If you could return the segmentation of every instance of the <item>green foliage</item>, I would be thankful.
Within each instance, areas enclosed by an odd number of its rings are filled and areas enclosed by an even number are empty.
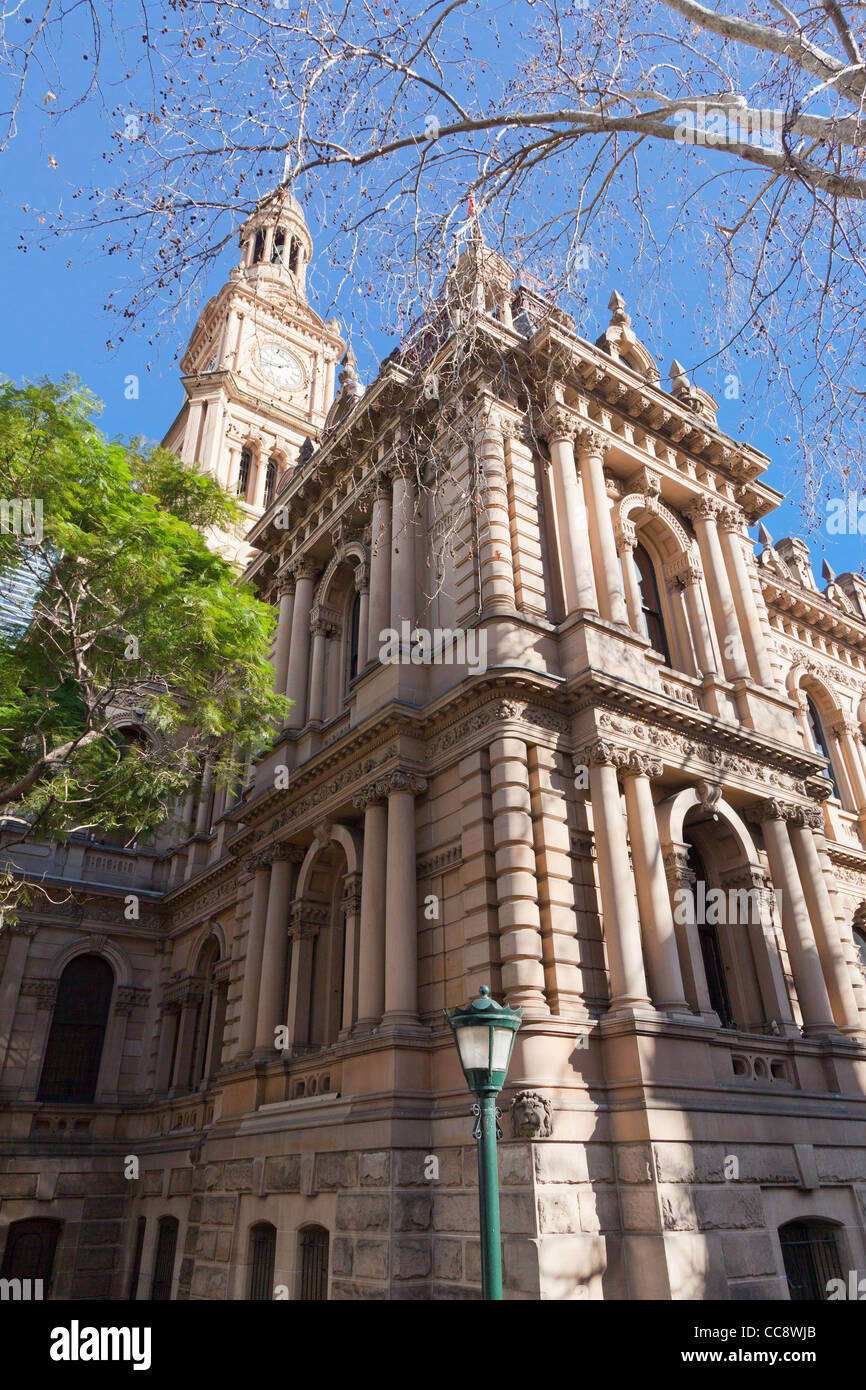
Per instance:
[[[199,774],[203,755],[211,758],[217,784],[236,780],[244,755],[269,743],[289,704],[272,692],[272,670],[267,656],[276,616],[208,545],[199,528],[230,529],[241,522],[238,506],[214,481],[188,468],[164,449],[106,439],[95,423],[101,404],[73,378],[57,383],[0,384],[0,567],[3,619],[0,629],[0,813],[21,818],[39,835],[61,839],[77,828],[124,832],[131,838],[162,823]],[[129,738],[128,729],[144,725],[150,733]]]

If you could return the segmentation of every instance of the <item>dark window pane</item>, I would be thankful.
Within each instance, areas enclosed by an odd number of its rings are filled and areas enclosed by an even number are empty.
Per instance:
[[[263,1222],[252,1227],[250,1233],[250,1265],[249,1300],[266,1301],[273,1297],[273,1288],[276,1242],[276,1229],[271,1223]]]
[[[154,1262],[151,1295],[151,1301],[170,1301],[178,1230],[178,1220],[173,1217],[162,1217],[159,1222],[157,1245]]]
[[[779,1233],[791,1301],[826,1301],[828,1297],[828,1284],[831,1279],[842,1279],[841,1263],[834,1228],[825,1221],[792,1221],[780,1228]]]
[[[328,1284],[328,1254],[329,1236],[327,1231],[320,1227],[309,1227],[299,1232],[300,1246],[300,1299],[308,1301],[326,1301]]]
[[[38,1092],[38,1100],[71,1103],[88,1103],[94,1100],[113,987],[113,973],[107,962],[99,956],[83,955],[73,959],[65,969],[60,981]]]
[[[663,656],[669,666],[670,658],[653,564],[649,556],[642,546],[636,545],[633,551],[633,561],[637,574],[644,630],[654,650]]]

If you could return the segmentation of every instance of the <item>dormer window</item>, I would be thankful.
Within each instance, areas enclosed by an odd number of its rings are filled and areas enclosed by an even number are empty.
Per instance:
[[[277,227],[275,231],[271,253],[271,264],[279,264],[282,262],[285,245],[285,229],[282,227]]]

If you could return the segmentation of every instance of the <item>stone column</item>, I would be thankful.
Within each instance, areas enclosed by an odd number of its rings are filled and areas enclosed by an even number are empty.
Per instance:
[[[696,656],[698,672],[703,676],[714,676],[718,674],[715,654],[704,600],[703,575],[700,566],[694,561],[690,561],[678,573],[677,578],[684,590],[689,619],[689,625]]]
[[[315,581],[318,571],[317,567],[310,557],[303,557],[291,566],[296,584],[289,653],[286,693],[294,702],[287,719],[287,727],[294,729],[302,729],[307,721],[307,700],[311,613]]]
[[[379,1025],[385,1008],[385,912],[386,906],[387,804],[373,785],[352,799],[355,807],[364,810],[364,832],[361,886],[360,929],[358,972],[358,1029]]]
[[[326,643],[328,638],[334,631],[334,626],[315,609],[311,622],[312,646],[312,655],[310,669],[310,684],[308,722],[321,723],[323,716]]]
[[[209,812],[210,808],[210,792],[213,770],[212,759],[207,755],[204,760],[201,780],[198,795],[198,804],[196,814],[195,835],[205,835],[209,832],[210,824]]]
[[[171,1086],[172,1092],[182,1094],[188,1091],[196,1029],[196,1023],[203,994],[203,987],[200,980],[188,980],[181,1005],[179,1026]]]
[[[693,891],[696,876],[689,868],[688,846],[684,844],[670,844],[664,848],[664,862],[686,998],[691,1009],[716,1027],[720,1026],[720,1020],[714,1010],[710,999],[697,924],[695,918]]]
[[[120,1089],[120,1079],[129,1020],[138,991],[132,986],[116,986],[104,1040],[95,1095],[96,1102],[107,1103],[116,1102]]]
[[[626,604],[630,627],[639,635],[646,636],[643,620],[643,610],[633,555],[636,544],[636,537],[632,528],[623,529],[616,538],[617,550],[623,577]]]
[[[328,908],[321,904],[305,901],[294,901],[291,910],[291,968],[288,996],[288,1052],[292,1053],[310,1042],[310,1031],[314,956],[316,939],[328,918]]]
[[[721,546],[731,580],[733,596],[742,635],[746,645],[749,666],[756,681],[766,689],[775,690],[776,684],[743,551],[742,538],[742,516],[737,508],[727,507],[722,509],[719,519]]]
[[[256,509],[263,510],[268,460],[261,448],[257,454],[255,463],[256,473],[253,491],[252,504]]]
[[[379,661],[379,652],[383,643],[382,633],[391,626],[391,581],[390,577],[392,520],[391,511],[391,486],[386,476],[377,481],[372,511],[369,595],[369,621],[366,660],[367,664]]]
[[[578,442],[579,467],[588,509],[589,538],[601,617],[628,627],[629,619],[623,588],[622,576],[616,549],[611,511],[608,501],[603,464],[604,455],[611,443],[598,429],[585,428],[580,431]]]
[[[727,892],[745,890],[749,895],[746,923],[738,922],[738,927],[744,927],[748,936],[765,1021],[777,1021],[784,1036],[797,1036],[799,1031],[795,1022],[783,969],[775,923],[773,919],[773,893],[764,870],[759,865],[749,864],[743,869],[725,872],[722,879],[722,886]],[[757,901],[757,914],[752,905]]]
[[[261,979],[256,1023],[255,1050],[275,1055],[275,1028],[286,1021],[282,1016],[286,990],[291,869],[293,864],[303,852],[291,845],[277,845],[267,853],[271,868],[262,953]]]
[[[165,1005],[161,1015],[160,1036],[156,1068],[155,1089],[158,1094],[165,1094],[171,1086],[172,1057],[180,1007],[179,1001]]]
[[[30,944],[37,932],[37,926],[17,921],[8,928],[11,938],[0,984],[0,1075],[2,1073],[10,1042],[20,989],[24,976]]]
[[[243,967],[241,1005],[237,1039],[237,1055],[244,1055],[252,1051],[255,1046],[260,984],[271,871],[269,861],[259,854],[247,860],[245,866],[247,873],[253,875],[252,899],[247,924],[246,946]]]
[[[535,746],[528,749],[528,761],[534,846],[546,997],[552,1013],[562,1017],[588,1020],[589,1016],[584,1001],[584,985],[567,801],[567,775],[562,768],[562,755],[547,747]]]
[[[395,466],[392,473],[392,514],[390,588],[391,600],[391,627],[397,630],[402,645],[401,623],[405,620],[413,628],[417,602],[415,568],[416,490],[414,474],[408,467]]]
[[[345,929],[345,940],[343,956],[343,990],[341,1031],[343,1037],[348,1037],[358,1017],[359,975],[359,923],[361,907],[361,888],[362,880],[360,874],[347,874],[345,881],[341,907],[344,915]]]
[[[721,650],[725,674],[731,680],[746,678],[750,675],[735,605],[717,529],[717,521],[723,509],[719,502],[707,496],[696,500],[686,512],[695,529]]]
[[[787,815],[796,813],[797,808],[787,806],[775,800],[767,800],[747,809],[747,818],[762,827],[774,887],[781,901],[782,925],[803,1020],[804,1034],[818,1036],[837,1033],[836,1027],[787,824]]]
[[[545,993],[545,977],[533,834],[527,745],[519,738],[496,739],[490,746],[490,766],[502,984],[507,1003],[513,1007],[521,1007],[527,1015],[542,1016],[551,1013]]]
[[[360,597],[357,648],[358,652],[357,661],[358,675],[364,670],[368,659],[370,599],[370,575],[369,568],[366,563],[362,563],[354,571],[355,588]]]
[[[653,799],[650,779],[660,777],[663,770],[662,764],[634,750],[619,772],[624,784],[628,829],[643,940],[646,951],[652,999],[656,1008],[682,1014],[688,1013]]]
[[[789,821],[789,832],[806,902],[813,927],[819,955],[835,1020],[842,1031],[856,1034],[861,1031],[858,1008],[853,987],[815,839],[815,833],[823,828],[823,814],[818,807],[800,807],[796,816]]]
[[[557,405],[551,407],[545,415],[543,426],[548,438],[563,578],[566,613],[585,609],[595,613],[599,611],[590,546],[588,517],[582,484],[577,472],[574,453],[574,442],[579,426],[579,419],[564,407]]]
[[[604,938],[606,943],[610,978],[611,1010],[651,1007],[644,968],[640,930],[633,877],[629,859],[625,817],[619,793],[617,768],[627,766],[629,752],[605,740],[598,740],[585,751],[582,761],[588,766],[594,837],[597,858]]]
[[[866,770],[864,770],[863,745],[859,723],[853,715],[841,711],[829,721],[829,729],[836,736],[849,781],[852,798],[855,808],[861,816],[866,810]]]
[[[487,414],[477,425],[475,444],[481,512],[480,525],[479,563],[482,609],[485,614],[513,614],[516,607],[514,575],[507,487],[507,479],[502,428],[495,414]]]
[[[427,784],[424,778],[402,770],[395,770],[377,784],[377,792],[388,797],[385,927],[385,1020],[392,1023],[417,1023],[417,937],[415,797],[425,791]]]
[[[277,592],[279,599],[279,609],[273,660],[274,672],[274,692],[285,696],[287,684],[292,619],[295,591],[295,580],[291,575],[287,575],[278,582]]]

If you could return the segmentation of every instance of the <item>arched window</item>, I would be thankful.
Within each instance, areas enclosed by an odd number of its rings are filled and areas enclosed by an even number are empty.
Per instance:
[[[215,973],[219,958],[219,946],[216,940],[211,940],[203,952],[198,972],[204,983],[203,993],[197,1006],[188,1082],[190,1089],[198,1089],[205,1085],[219,1068],[221,1061],[223,1022],[224,1009],[219,986],[215,978]]]
[[[835,1225],[817,1217],[789,1222],[778,1229],[791,1301],[827,1301],[829,1292],[828,1285],[831,1280],[843,1278]]]
[[[282,227],[277,227],[274,234],[271,253],[271,262],[275,264],[281,263],[285,245],[285,229]]]
[[[267,1301],[272,1299],[274,1274],[277,1230],[270,1222],[259,1222],[251,1227],[249,1235],[249,1274],[248,1299],[255,1301]]]
[[[853,937],[858,956],[860,967],[866,978],[866,930],[858,926],[853,928]]]
[[[351,611],[349,627],[348,670],[348,678],[350,683],[357,676],[359,667],[359,641],[361,598],[360,592],[356,592],[354,598]]]
[[[9,1226],[0,1275],[3,1280],[42,1280],[42,1288],[36,1293],[31,1283],[25,1292],[21,1291],[24,1298],[48,1298],[56,1250],[62,1222],[52,1218],[29,1218],[12,1222]]]
[[[327,1230],[319,1226],[310,1226],[299,1231],[300,1270],[298,1299],[308,1301],[327,1301],[329,1234]]]
[[[701,910],[701,904],[705,904],[709,887],[706,870],[700,855],[694,846],[688,845],[688,867],[695,875],[696,880],[692,890],[695,901],[695,919],[711,1006],[719,1017],[723,1027],[735,1027],[727,984],[725,969],[717,925],[706,920],[707,913]]]
[[[171,1296],[178,1231],[178,1219],[172,1216],[165,1216],[159,1219],[157,1242],[154,1261],[151,1289],[151,1301],[169,1301]]]
[[[273,458],[269,458],[266,468],[264,495],[264,506],[268,507],[273,499],[277,477],[277,461]]]
[[[236,490],[237,495],[241,497],[246,497],[249,485],[250,475],[252,464],[252,452],[248,447],[244,447],[241,452]]]
[[[641,603],[641,615],[644,631],[654,650],[664,657],[666,664],[670,665],[670,655],[664,626],[658,589],[653,564],[646,550],[639,544],[634,547],[632,554],[638,581],[638,587]]]
[[[841,801],[841,797],[835,775],[832,757],[820,714],[812,699],[807,696],[806,705],[806,717],[812,739],[816,748],[828,761],[828,766],[825,775],[831,783],[834,796]]]
[[[253,264],[258,263],[263,259],[265,242],[265,230],[261,229],[256,232],[253,255]]]
[[[91,1103],[95,1096],[114,981],[112,969],[101,956],[77,955],[65,968],[60,980],[37,1098],[41,1101],[72,1103]]]
[[[293,236],[290,240],[288,267],[291,273],[296,275],[298,273],[299,259],[299,241]]]

